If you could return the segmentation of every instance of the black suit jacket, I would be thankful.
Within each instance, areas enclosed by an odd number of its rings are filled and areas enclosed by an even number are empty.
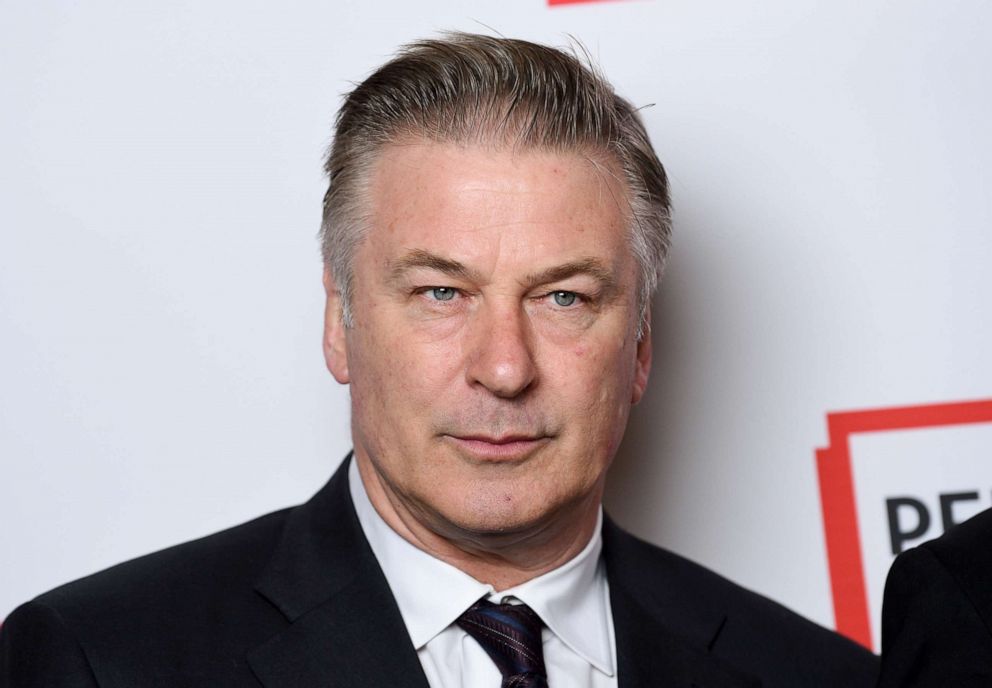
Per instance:
[[[988,510],[949,530],[942,537],[900,554],[891,568],[886,582],[883,605],[882,640],[882,671],[879,683],[880,688],[967,688],[992,686],[992,539],[992,510]]]
[[[3,688],[115,688],[263,686],[267,688],[357,688],[362,687],[427,688],[426,679],[387,583],[362,532],[349,495],[346,465],[307,504],[266,516],[217,534],[128,562],[54,590],[16,609],[1,629],[0,684]],[[623,688],[745,688],[861,687],[873,685],[877,668],[874,654],[680,557],[636,539],[608,521],[604,526],[604,549],[618,649],[619,685]]]

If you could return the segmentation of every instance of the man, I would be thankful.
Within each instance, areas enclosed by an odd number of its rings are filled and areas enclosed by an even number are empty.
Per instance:
[[[601,514],[605,475],[622,437],[629,411],[645,391],[651,363],[650,302],[670,238],[667,180],[635,111],[606,82],[569,54],[527,42],[459,34],[410,46],[352,91],[341,110],[327,164],[330,183],[324,206],[325,359],[334,378],[351,386],[353,455],[310,503],[144,558],[48,593],[16,611],[3,630],[4,685],[31,686],[542,686],[567,687],[644,686],[866,686],[874,683],[875,661],[871,653],[700,567],[632,538]]]
[[[927,688],[945,686],[949,688],[982,688],[992,685],[992,531],[992,509],[986,511],[953,528],[940,537],[899,555],[888,573],[883,601],[882,664],[879,688]]]

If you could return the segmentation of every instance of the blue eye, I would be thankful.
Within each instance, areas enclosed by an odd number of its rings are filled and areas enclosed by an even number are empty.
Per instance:
[[[448,301],[454,298],[456,291],[454,288],[448,287],[433,287],[426,291],[436,300],[439,301]]]
[[[556,305],[563,307],[569,307],[576,303],[577,297],[576,293],[568,291],[555,291],[552,295]]]

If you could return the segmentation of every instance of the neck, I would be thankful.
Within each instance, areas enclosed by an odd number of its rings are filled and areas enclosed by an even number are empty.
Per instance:
[[[535,524],[507,532],[472,532],[458,527],[437,514],[431,514],[408,503],[392,490],[368,460],[356,455],[354,459],[369,499],[378,514],[396,533],[421,550],[455,567],[479,581],[491,585],[498,592],[514,587],[563,565],[581,552],[592,538],[597,523],[602,494],[602,485],[579,501],[564,506]]]

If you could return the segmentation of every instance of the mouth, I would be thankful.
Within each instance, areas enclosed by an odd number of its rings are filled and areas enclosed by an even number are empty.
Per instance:
[[[547,436],[518,435],[494,437],[482,435],[444,435],[445,439],[452,443],[459,451],[473,459],[484,462],[508,463],[521,461],[527,458],[534,452],[548,442],[551,438]]]

